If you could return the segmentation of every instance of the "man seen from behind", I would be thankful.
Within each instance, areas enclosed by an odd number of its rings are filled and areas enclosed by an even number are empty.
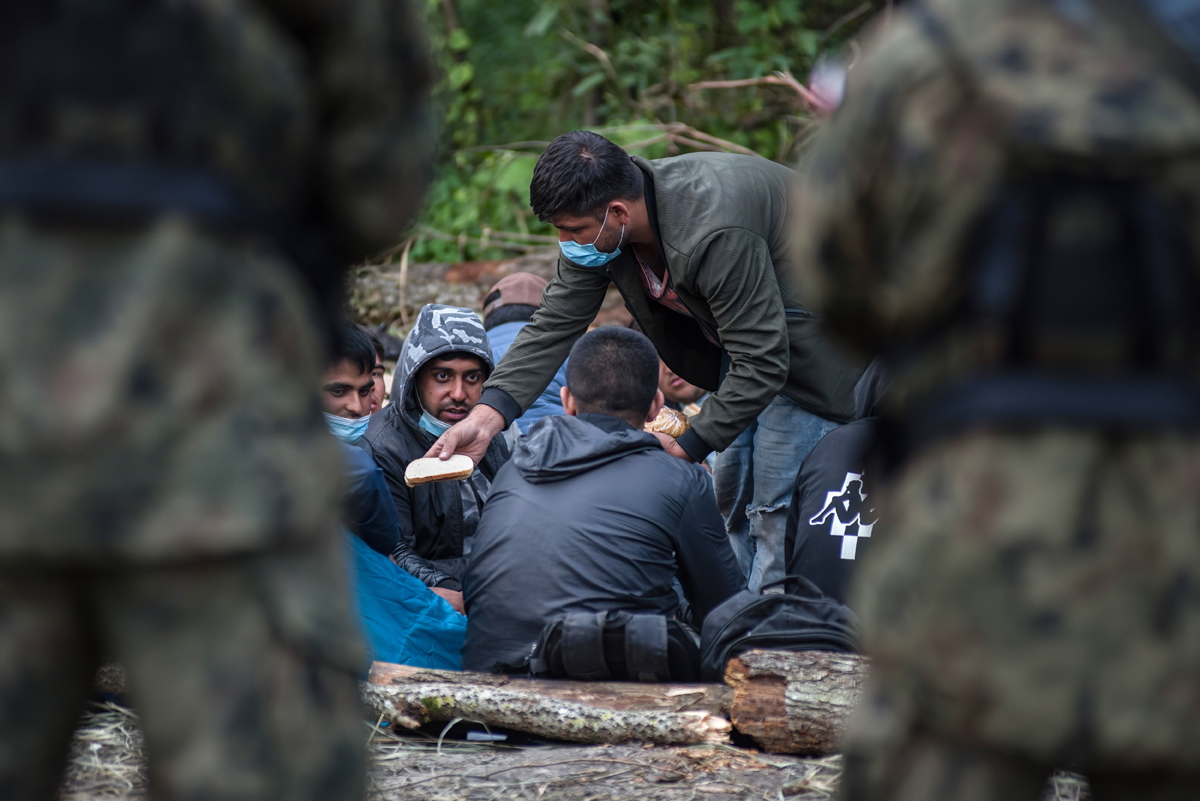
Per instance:
[[[572,348],[562,398],[566,416],[547,417],[519,441],[513,460],[498,473],[482,517],[464,582],[469,625],[463,653],[463,669],[508,672],[526,671],[531,651],[546,625],[561,615],[615,613],[673,618],[682,602],[673,585],[676,578],[692,607],[696,629],[710,610],[744,586],[704,469],[667,455],[655,437],[642,431],[643,422],[654,419],[664,400],[657,390],[658,358],[649,340],[629,329],[608,325],[583,336]],[[669,677],[675,681],[696,680],[698,648],[686,648],[686,631],[674,620],[658,630],[665,648],[668,629],[673,642]],[[626,679],[623,651],[619,640],[616,648],[604,647],[604,664],[595,672]]]

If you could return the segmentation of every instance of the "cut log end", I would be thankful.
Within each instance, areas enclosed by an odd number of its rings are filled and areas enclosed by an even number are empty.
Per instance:
[[[836,752],[847,719],[857,699],[867,668],[867,661],[859,655],[824,652],[751,651],[729,661],[724,678],[733,690],[733,699],[729,707],[730,719],[738,731],[751,737],[759,747],[768,752],[819,755]]]

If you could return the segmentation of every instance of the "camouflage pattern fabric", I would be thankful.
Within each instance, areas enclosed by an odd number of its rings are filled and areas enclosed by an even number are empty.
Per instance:
[[[38,225],[9,214],[0,221],[0,558],[102,568],[248,553],[332,537],[341,483],[341,457],[323,422],[313,389],[320,379],[320,347],[299,287],[285,264],[252,243],[227,244],[178,219],[165,219],[138,231],[79,230]]]
[[[908,737],[903,746],[888,753],[885,760],[866,760],[854,752],[846,755],[844,773],[839,789],[840,797],[849,801],[1007,801],[1074,798],[1062,792],[1049,794],[1047,784],[1056,767],[1031,761],[1008,753],[965,745],[951,738],[922,733]],[[1088,788],[1094,801],[1192,801],[1199,778],[1195,775],[1156,772],[1134,773],[1097,770],[1088,773]]]
[[[881,497],[881,518],[889,522],[858,572],[850,604],[862,617],[865,645],[874,659],[876,688],[847,741],[849,798],[1033,798],[1048,766],[1067,763],[1119,773],[1170,768],[1196,773],[1200,757],[1200,521],[1200,439],[1183,433],[1133,435],[1033,427],[1020,432],[982,431],[928,444],[895,475]],[[903,418],[910,400],[986,363],[985,349],[966,332],[945,327],[964,291],[963,245],[972,223],[1005,170],[1067,165],[1139,178],[1182,202],[1200,232],[1200,105],[1182,86],[1161,75],[1102,20],[1073,21],[1057,10],[1072,5],[1026,0],[932,0],[922,5],[942,24],[950,48],[909,10],[897,10],[850,74],[845,103],[823,131],[812,155],[797,210],[798,260],[806,290],[837,336],[869,353],[885,348],[912,356],[899,368],[885,414]],[[965,762],[943,748],[951,742],[984,755],[1006,755],[1040,771],[1024,790],[978,795],[951,780]],[[951,789],[922,795],[888,771],[927,772],[923,780]],[[925,735],[935,743],[928,762],[912,756]]]
[[[0,4],[0,660],[0,798],[52,798],[69,736],[101,654],[123,661],[147,739],[155,797],[189,799],[356,799],[364,794],[362,725],[355,678],[364,662],[336,534],[342,467],[337,443],[325,429],[314,389],[326,364],[312,294],[317,268],[284,263],[281,249],[309,258],[302,235],[328,232],[341,259],[358,260],[394,242],[412,215],[431,175],[430,56],[411,3],[400,0],[118,0],[100,3],[47,2]],[[21,181],[30,163],[66,179],[114,169],[125,181]],[[178,179],[189,174],[221,190],[219,208]]]
[[[349,617],[342,553],[324,545],[264,556],[205,562],[191,566],[104,572],[0,572],[0,797],[17,801],[55,798],[67,747],[101,655],[119,660],[126,667],[127,691],[139,715],[150,758],[150,793],[157,799],[268,799],[350,801],[364,796],[366,771],[361,702],[355,677],[364,665]]]
[[[1187,202],[1194,249],[1200,245],[1200,104],[1183,86],[1159,74],[1113,30],[1098,23],[1082,29],[1055,12],[1055,4],[1044,0],[921,0],[953,40],[950,54],[911,13],[898,12],[849,75],[846,102],[827,126],[808,162],[796,213],[796,243],[805,289],[840,338],[864,352],[876,354],[885,343],[899,347],[921,341],[920,360],[897,375],[885,403],[893,408],[980,365],[989,348],[971,331],[944,337],[941,327],[952,317],[965,289],[963,247],[974,221],[1005,171],[1101,163],[1115,176],[1143,176],[1150,185]]]
[[[100,3],[8,3],[0,8],[0,162],[40,157],[195,168],[221,175],[261,209],[289,212],[296,204],[309,204],[337,234],[342,258],[353,262],[394,243],[415,212],[432,174],[434,123],[429,98],[433,75],[427,42],[413,3],[406,0],[110,0]]]

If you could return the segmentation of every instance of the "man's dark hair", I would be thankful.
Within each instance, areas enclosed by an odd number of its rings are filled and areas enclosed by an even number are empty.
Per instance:
[[[534,313],[538,310],[537,306],[525,304],[511,304],[497,307],[484,318],[484,330],[490,330],[496,326],[511,322],[526,322],[530,321]]]
[[[642,334],[620,326],[604,326],[586,334],[576,342],[570,352],[566,376],[567,385],[576,402],[578,411],[607,414],[628,420],[643,418],[649,411],[658,388],[659,362],[657,353],[649,339]]]
[[[640,169],[620,147],[600,135],[587,131],[573,131],[557,137],[537,160],[530,188],[530,206],[541,221],[545,222],[562,213],[578,217],[590,215],[600,220],[606,206],[615,199],[634,200],[642,196],[643,178]]]
[[[385,356],[385,350],[381,340],[377,333],[372,329],[365,326],[359,326],[367,336],[371,342],[375,352],[377,361],[383,363]]]
[[[369,336],[360,326],[346,322],[342,328],[339,345],[330,362],[331,367],[344,363],[352,364],[359,367],[361,373],[368,373],[374,368],[376,361],[376,351]]]

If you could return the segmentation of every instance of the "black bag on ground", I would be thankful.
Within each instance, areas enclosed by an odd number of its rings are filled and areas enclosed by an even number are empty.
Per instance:
[[[701,681],[722,682],[727,661],[752,649],[795,651],[812,650],[857,653],[860,649],[857,637],[857,617],[849,607],[826,595],[810,581],[800,576],[789,576],[764,588],[785,584],[783,594],[758,594],[745,590],[733,596],[712,610],[704,622],[700,645]]]
[[[554,618],[544,628],[529,660],[529,673],[536,678],[565,678],[587,681],[696,682],[699,676],[699,648],[694,632],[678,621],[659,615],[636,615],[625,612],[609,611],[598,613],[573,613]]]

